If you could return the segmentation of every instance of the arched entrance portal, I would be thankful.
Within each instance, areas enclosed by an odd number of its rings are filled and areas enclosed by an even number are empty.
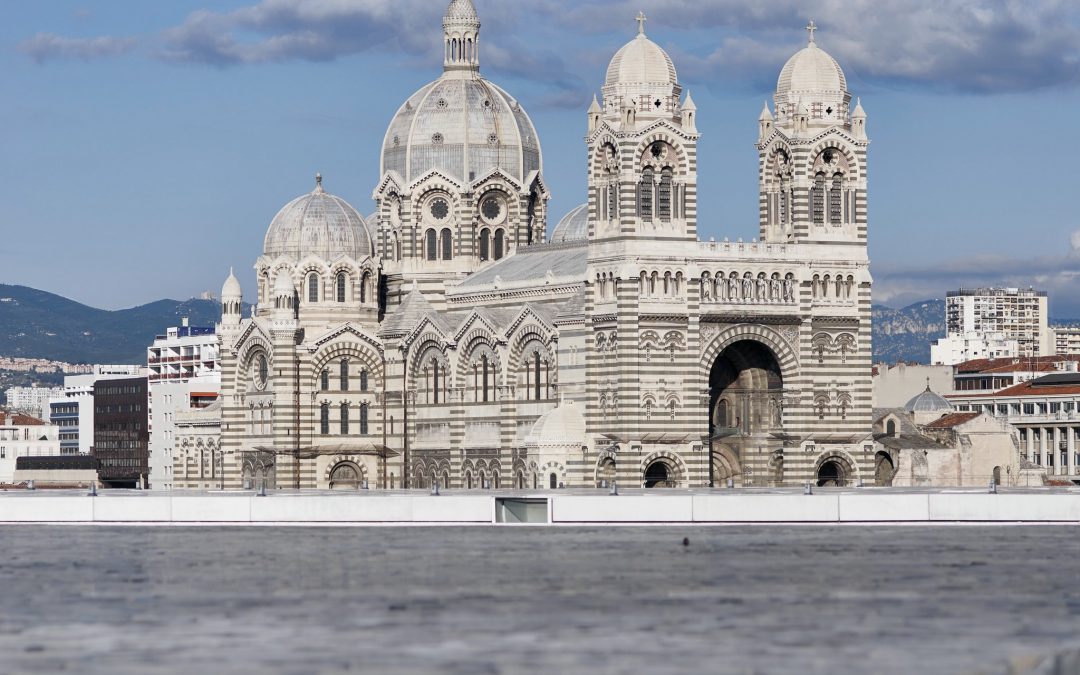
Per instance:
[[[783,380],[780,365],[774,353],[763,344],[750,340],[743,340],[734,343],[722,351],[714,363],[710,375],[710,423],[712,436],[750,435],[779,430],[782,419],[782,396]]]
[[[330,475],[329,486],[331,490],[355,490],[359,489],[361,481],[361,473],[358,467],[354,464],[350,462],[342,462],[333,468]]]
[[[891,457],[887,452],[881,451],[876,454],[875,461],[875,485],[880,487],[892,485],[893,478],[895,471],[893,462]]]
[[[843,487],[846,483],[846,469],[837,460],[827,460],[819,467],[817,478],[817,485],[820,487]]]
[[[673,478],[671,469],[665,462],[659,461],[653,461],[646,469],[644,476],[644,488],[671,488],[676,487],[676,483]]]
[[[712,486],[724,486],[730,477],[736,484],[753,485],[757,479],[747,476],[740,477],[733,475],[744,466],[752,465],[750,454],[760,455],[761,468],[768,468],[767,475],[762,474],[759,484],[782,484],[784,474],[770,463],[773,455],[782,448],[783,378],[779,359],[769,347],[757,341],[747,339],[734,342],[721,351],[712,365],[709,380],[709,428]]]

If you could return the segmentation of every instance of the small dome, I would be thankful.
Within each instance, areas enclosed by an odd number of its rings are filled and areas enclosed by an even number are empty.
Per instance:
[[[572,401],[564,401],[560,405],[541,416],[534,424],[526,439],[527,443],[542,445],[582,445],[585,441],[586,427],[581,408]]]
[[[359,260],[373,255],[374,250],[371,236],[363,219],[355,209],[344,200],[324,191],[321,176],[317,176],[315,190],[292,201],[280,210],[269,227],[264,242],[264,255],[270,257],[287,256],[297,260],[309,255],[317,255],[329,261],[341,255],[346,255]]]
[[[642,31],[615,54],[608,67],[605,85],[630,84],[675,85],[678,83],[676,70],[673,61],[665,51],[645,35]]]
[[[913,413],[943,413],[952,412],[953,408],[950,402],[946,399],[933,391],[927,386],[926,390],[917,395],[908,401],[904,406],[906,411]]]
[[[826,52],[812,42],[808,46],[791,57],[782,69],[777,86],[777,98],[807,94],[843,94],[847,92],[846,78],[838,62]]]
[[[290,297],[294,296],[296,292],[296,288],[291,276],[285,269],[278,271],[275,279],[274,288],[274,297]]]
[[[588,236],[588,204],[583,204],[568,212],[553,229],[550,241],[554,243],[586,240]]]
[[[445,17],[451,19],[455,19],[478,20],[479,19],[476,9],[471,0],[452,0],[447,10]]]
[[[221,296],[222,300],[242,300],[242,289],[240,283],[236,277],[232,268],[230,268],[230,273],[222,288]]]

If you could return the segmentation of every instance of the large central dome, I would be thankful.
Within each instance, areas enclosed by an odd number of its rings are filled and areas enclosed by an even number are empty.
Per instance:
[[[502,89],[481,77],[479,73],[479,19],[470,0],[452,0],[444,17],[444,73],[439,79],[421,88],[402,105],[389,126],[383,143],[381,173],[396,172],[408,185],[435,168],[466,185],[499,168],[520,182],[524,182],[532,172],[542,170],[542,155],[535,128],[526,112],[517,101]]]
[[[444,76],[420,89],[398,111],[388,129],[383,145],[381,173],[396,171],[408,184],[433,169],[439,169],[464,183],[471,183],[497,167],[522,182],[531,172],[542,170],[541,150],[533,123],[519,103],[505,91],[477,75],[448,70]]]

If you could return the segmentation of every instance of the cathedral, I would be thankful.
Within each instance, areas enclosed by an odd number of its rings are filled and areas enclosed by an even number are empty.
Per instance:
[[[751,241],[698,239],[697,109],[668,54],[647,36],[642,14],[634,37],[612,56],[600,92],[586,112],[587,201],[550,227],[541,141],[521,102],[481,75],[480,19],[471,0],[452,0],[443,19],[443,73],[406,100],[392,116],[383,142],[374,213],[365,217],[317,180],[313,190],[284,205],[267,230],[262,255],[255,261],[259,297],[246,318],[239,282],[231,273],[223,288],[219,333],[222,378],[220,447],[214,486],[277,489],[544,489],[566,487],[716,488],[850,484],[874,477],[871,395],[871,281],[867,251],[867,115],[850,94],[840,65],[816,43],[811,22],[808,43],[782,67],[774,97],[758,117],[759,236]],[[193,455],[177,450],[175,485],[195,487]]]

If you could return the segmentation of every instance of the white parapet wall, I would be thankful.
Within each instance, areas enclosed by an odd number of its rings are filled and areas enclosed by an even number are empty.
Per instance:
[[[898,523],[1080,523],[1080,488],[1015,490],[994,494],[972,490],[904,491],[881,489],[847,490],[819,490],[809,496],[795,491],[630,491],[616,496],[600,491],[557,491],[526,493],[463,492],[438,496],[414,492],[308,493],[276,492],[264,497],[248,492],[157,493],[143,492],[101,492],[92,497],[83,491],[29,491],[0,493],[0,523],[197,524],[245,525],[250,524],[369,524],[429,524],[486,525],[496,523],[497,501],[525,501],[541,507],[528,512],[539,515],[537,522],[557,525],[718,524],[816,523],[821,524]]]

